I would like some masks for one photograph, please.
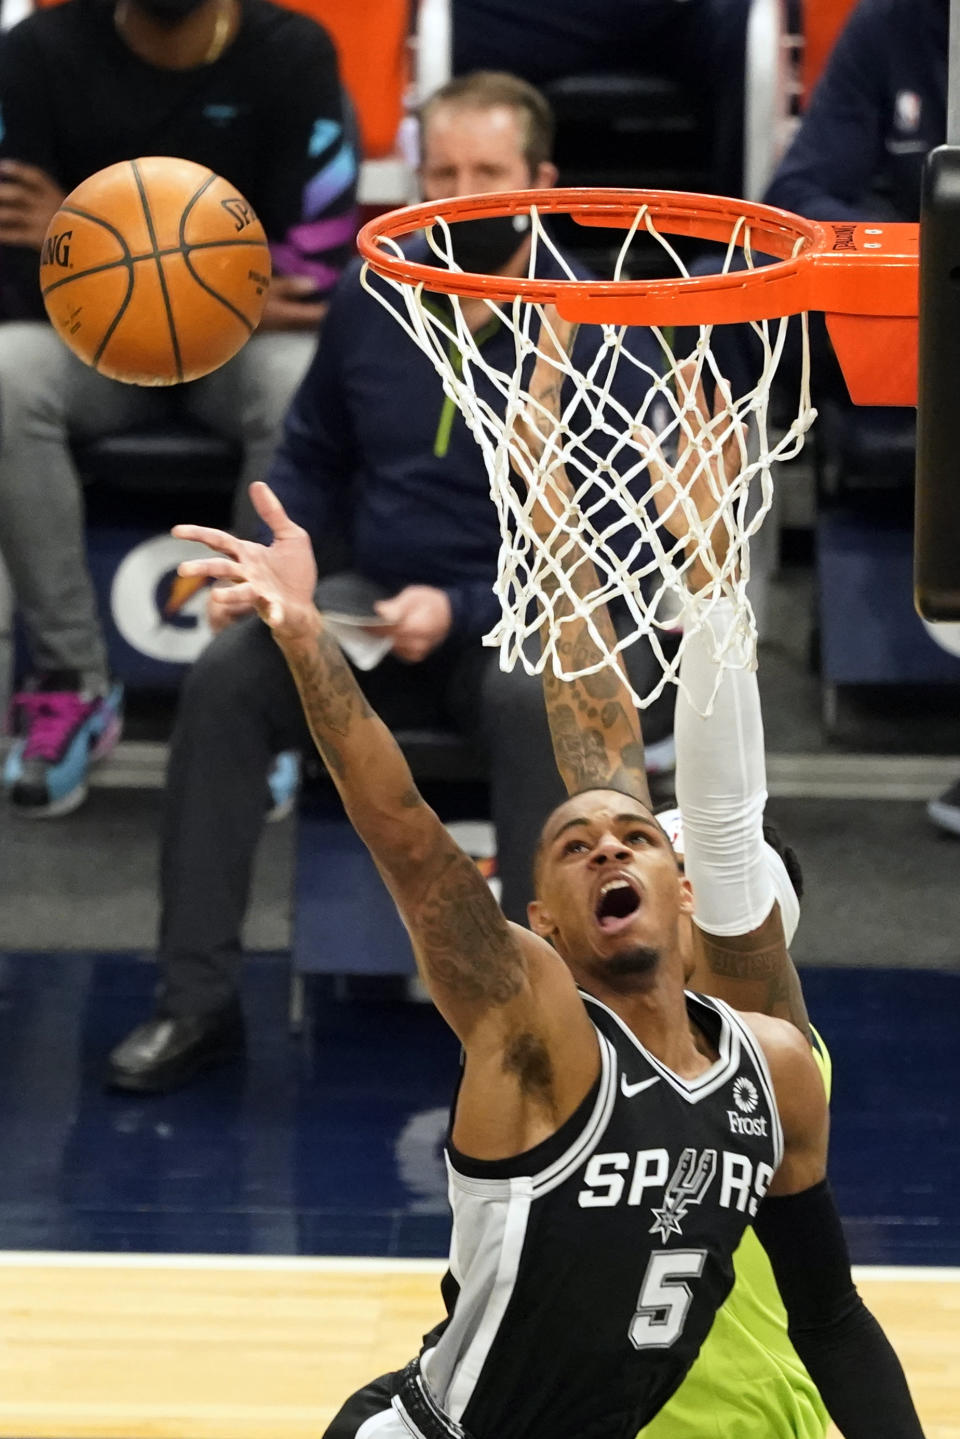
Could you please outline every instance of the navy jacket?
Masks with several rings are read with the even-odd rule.
[[[918,220],[923,159],[931,148],[944,142],[946,130],[948,0],[861,0],[840,36],[790,148],[778,168],[764,198],[770,203],[818,220]]]
[[[268,479],[289,513],[318,543],[331,526],[345,527],[353,570],[395,592],[409,584],[425,584],[446,590],[452,604],[452,638],[479,639],[499,618],[499,605],[492,592],[500,543],[499,526],[481,450],[453,402],[445,397],[433,366],[388,312],[360,286],[358,263],[346,271],[334,295],[315,356],[290,410]],[[513,373],[514,338],[496,319],[477,340],[491,364]],[[632,364],[621,364],[614,393],[634,413],[652,381]],[[662,367],[655,343],[647,330],[634,330],[629,349],[658,372]],[[595,349],[597,330],[581,328],[573,358],[582,367]],[[502,412],[502,405],[489,382],[477,375],[477,391]],[[545,257],[538,271],[544,277],[560,275],[554,261]],[[597,440],[594,450],[606,449],[608,440]]]

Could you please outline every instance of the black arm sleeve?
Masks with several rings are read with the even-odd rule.
[[[863,1303],[852,1281],[848,1252],[840,1220],[827,1180],[797,1194],[763,1201],[753,1227],[769,1257],[788,1316],[788,1335],[818,1388],[829,1413],[846,1439],[924,1439],[901,1365],[883,1331]]]

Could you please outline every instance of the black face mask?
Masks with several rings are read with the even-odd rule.
[[[499,271],[511,258],[529,233],[531,220],[527,214],[511,215],[462,221],[449,225],[450,248],[456,262],[463,271],[474,273],[491,273]],[[442,253],[447,252],[447,237],[441,227],[434,225],[432,229],[432,238]]]
[[[199,8],[205,0],[134,0],[135,6],[154,21],[172,27],[180,23]]]

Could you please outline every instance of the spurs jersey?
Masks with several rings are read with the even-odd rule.
[[[408,1377],[392,1404],[405,1409],[417,1432],[465,1434],[472,1439],[630,1439],[680,1385],[732,1284],[732,1256],[782,1157],[782,1132],[766,1061],[751,1031],[719,1000],[688,994],[688,1011],[719,1052],[715,1064],[694,1080],[681,1079],[656,1059],[608,1007],[584,994],[601,1049],[601,1074],[594,1088],[557,1134],[527,1153],[502,1163],[472,1161],[448,1146],[447,1158],[453,1219],[450,1268],[444,1288],[448,1319],[425,1340],[415,1386]],[[403,1396],[420,1400],[418,1414],[411,1414]]]

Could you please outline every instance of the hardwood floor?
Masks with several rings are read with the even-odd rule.
[[[433,1261],[254,1259],[12,1253],[0,1256],[0,1431],[4,1439],[317,1439],[344,1398],[371,1377],[406,1361],[440,1313],[438,1278],[443,1266]],[[860,1287],[904,1360],[929,1439],[960,1439],[960,1270],[864,1270]]]

